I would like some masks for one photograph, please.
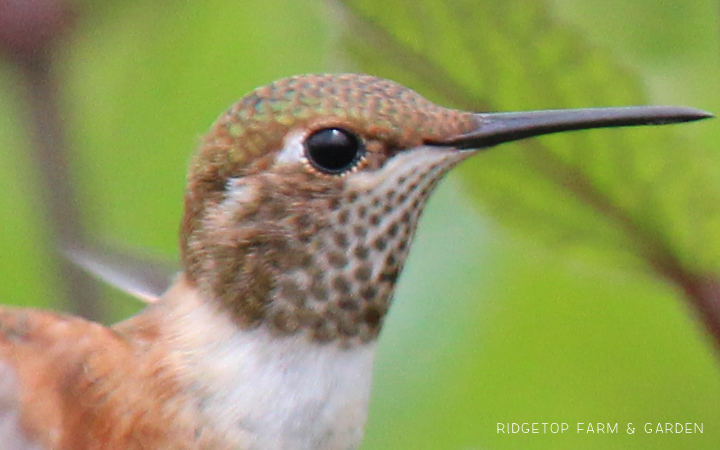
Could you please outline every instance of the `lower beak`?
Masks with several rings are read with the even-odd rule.
[[[460,149],[478,149],[536,136],[574,130],[598,128],[649,125],[660,125],[693,121],[714,117],[711,113],[696,109],[683,107],[653,106],[571,109],[500,113],[476,114],[477,128],[470,132],[430,144],[450,146]]]

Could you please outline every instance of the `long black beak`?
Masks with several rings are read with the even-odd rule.
[[[569,109],[500,113],[476,114],[478,125],[475,130],[434,144],[453,146],[460,149],[477,149],[536,136],[566,131],[596,128],[649,125],[658,125],[694,121],[714,117],[713,114],[693,108],[661,106],[641,106],[637,107]]]

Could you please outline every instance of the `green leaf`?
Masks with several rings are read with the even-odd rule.
[[[556,247],[600,257],[613,264],[644,264],[656,271],[687,270],[693,273],[718,272],[720,261],[717,240],[720,191],[706,176],[708,155],[690,144],[671,127],[647,129],[597,130],[529,140],[495,149],[471,160],[460,170],[470,193],[499,219]],[[370,0],[346,1],[344,46],[360,70],[394,79],[410,86],[439,103],[473,111],[494,111],[645,104],[646,100],[637,76],[613,60],[610,55],[587,44],[581,36],[551,19],[542,1],[400,1],[389,7],[383,2]]]

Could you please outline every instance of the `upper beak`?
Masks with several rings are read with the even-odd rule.
[[[662,106],[639,106],[637,107],[566,109],[519,112],[476,114],[478,127],[470,132],[433,143],[437,145],[445,145],[463,149],[477,149],[536,136],[566,131],[596,128],[647,125],[659,125],[692,121],[715,117],[710,113],[693,108]]]

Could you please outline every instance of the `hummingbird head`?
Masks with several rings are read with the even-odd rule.
[[[304,333],[315,342],[335,341],[347,346],[376,339],[390,303],[397,278],[403,266],[423,205],[439,180],[447,171],[481,148],[541,134],[584,128],[687,121],[710,116],[694,109],[654,107],[545,111],[521,113],[477,114],[439,107],[411,90],[393,82],[361,74],[295,76],[256,89],[222,114],[202,140],[190,166],[180,241],[184,274],[206,299],[217,299],[243,329],[264,326],[281,335]]]

